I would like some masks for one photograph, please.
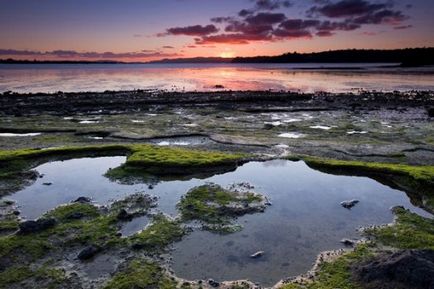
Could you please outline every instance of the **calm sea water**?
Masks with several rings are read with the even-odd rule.
[[[369,178],[330,175],[311,169],[303,162],[293,162],[282,160],[246,163],[232,172],[222,173],[203,180],[193,179],[186,181],[163,181],[154,185],[153,189],[149,189],[147,184],[143,183],[129,185],[112,182],[102,175],[110,168],[116,167],[124,163],[126,157],[104,157],[102,158],[86,158],[47,163],[35,168],[44,176],[33,184],[6,198],[16,200],[24,218],[37,218],[45,212],[63,203],[67,203],[81,196],[91,197],[95,203],[103,205],[138,191],[142,191],[159,197],[157,209],[175,217],[178,213],[176,206],[182,196],[191,188],[209,182],[214,182],[225,187],[231,184],[246,181],[255,186],[255,190],[269,197],[273,204],[265,212],[246,216],[238,219],[238,223],[243,224],[243,230],[234,234],[222,235],[196,230],[175,245],[172,268],[178,276],[189,279],[212,278],[219,281],[226,280],[249,279],[267,286],[271,286],[281,279],[303,273],[310,269],[319,251],[342,248],[341,238],[361,238],[355,229],[360,226],[389,223],[394,219],[389,207],[400,205],[420,214],[427,215],[423,210],[413,206],[405,193],[387,187]],[[146,216],[125,224],[121,231],[125,235],[130,235],[144,228],[150,222]],[[361,202],[350,211],[340,206],[340,202],[356,198]],[[260,250],[266,251],[264,256],[258,259],[252,259],[248,256]],[[43,182],[52,182],[52,186],[44,186]]]
[[[386,67],[381,64],[112,64],[77,64],[73,65],[41,64],[32,65],[20,64],[0,64],[0,92],[10,91],[21,92],[54,92],[61,91],[68,92],[91,91],[149,89],[184,91],[214,91],[217,84],[229,90],[286,90],[308,92],[322,91],[333,92],[346,92],[360,89],[385,91],[434,90],[434,67],[426,68],[407,69]]]

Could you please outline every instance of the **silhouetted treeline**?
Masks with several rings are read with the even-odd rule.
[[[99,61],[88,61],[58,60],[18,60],[9,58],[7,59],[0,59],[0,63],[5,64],[121,64],[126,62],[113,61],[109,60]]]
[[[411,66],[434,65],[434,48],[410,48],[406,49],[386,50],[370,50],[360,49],[340,50],[311,53],[288,53],[277,56],[238,57],[233,59],[233,63],[399,63],[403,66]]]

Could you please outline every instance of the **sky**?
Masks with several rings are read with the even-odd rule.
[[[266,55],[275,55],[296,51],[301,53],[353,48],[393,49],[397,48],[434,46],[434,0],[428,0],[151,0],[0,0],[0,58],[51,60],[95,60],[148,61],[165,58],[206,57],[228,57]]]

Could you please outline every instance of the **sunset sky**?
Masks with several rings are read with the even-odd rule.
[[[307,52],[351,48],[379,48],[383,49],[413,47],[434,46],[434,0],[428,0],[272,0],[76,0],[70,1],[48,0],[0,0],[0,58],[31,59],[105,60],[146,61],[164,58],[207,56],[233,57],[237,56],[274,55],[292,51]]]

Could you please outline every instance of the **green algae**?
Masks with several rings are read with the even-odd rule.
[[[162,251],[165,247],[172,243],[181,239],[187,232],[181,225],[181,223],[177,220],[172,220],[162,214],[154,216],[151,224],[143,230],[136,234],[128,238],[127,243],[131,245],[135,249],[141,249],[145,250],[149,252],[158,252]]]
[[[383,184],[393,188],[405,191],[413,203],[431,212],[434,212],[434,166],[416,166],[404,164],[380,163],[372,162],[350,161],[309,157],[299,157],[310,167],[319,171],[339,175],[346,175],[367,176]]]
[[[186,195],[181,198],[181,200],[177,206],[181,213],[183,219],[187,221],[196,220],[203,222],[203,228],[212,231],[224,233],[232,233],[240,230],[240,227],[231,223],[237,217],[248,213],[261,212],[265,210],[264,199],[261,195],[249,192],[243,193],[227,190],[216,184],[208,184],[196,187],[188,191]]]
[[[304,157],[303,160],[309,165],[317,167],[322,167],[338,168],[352,170],[357,170],[364,171],[368,170],[374,172],[385,173],[389,173],[409,176],[415,180],[429,183],[434,184],[434,166],[415,166],[403,164],[377,163],[373,162],[351,161],[337,160],[333,159],[329,159],[310,157]]]
[[[401,207],[397,207],[393,209],[393,211],[396,217],[395,223],[392,225],[372,228],[365,229],[364,233],[375,238],[375,240],[383,245],[391,246],[396,248],[405,249],[429,249],[434,250],[434,220],[432,219],[423,217],[409,211]]]
[[[133,145],[126,144],[122,145],[112,145],[64,147],[41,149],[0,150],[0,181],[9,183],[8,188],[4,189],[0,188],[0,195],[4,195],[18,189],[28,183],[28,179],[34,179],[38,176],[27,171],[38,165],[49,161],[58,160],[64,160],[82,157],[92,157],[122,155],[127,155],[127,160],[125,164],[108,172],[107,176],[114,180],[136,176],[163,175],[192,175],[203,174],[207,172],[206,177],[223,168],[228,169],[235,169],[237,165],[245,161],[250,155],[235,153],[228,153],[213,151],[195,150],[167,147],[162,147],[146,144],[135,144]]]
[[[344,289],[358,289],[362,288],[361,286],[352,280],[351,266],[355,263],[365,260],[373,255],[371,248],[367,244],[363,244],[356,247],[353,251],[344,254],[331,262],[323,262],[320,266],[319,270],[313,281],[307,281],[302,284],[290,283],[282,286],[281,289],[337,289],[335,288]]]
[[[102,288],[107,289],[119,289],[142,288],[169,289],[177,288],[177,283],[169,277],[167,275],[162,268],[155,263],[147,260],[137,259],[130,262],[125,270],[119,272]]]
[[[34,269],[27,266],[16,266],[10,267],[1,272],[0,273],[0,288],[6,288],[10,285],[15,284],[19,284],[24,281],[32,278],[44,283],[44,288],[50,289],[53,288],[64,288],[62,285],[66,278],[64,271],[59,269],[53,268],[44,265],[38,268]]]
[[[118,249],[132,246],[132,249],[142,249],[145,254],[153,254],[162,252],[168,245],[182,238],[186,232],[179,221],[170,219],[163,215],[154,215],[153,222],[146,229],[132,236],[123,238],[117,233],[120,227],[116,212],[126,203],[119,202],[114,210],[101,209],[91,204],[85,203],[74,203],[60,206],[46,213],[42,218],[56,218],[56,226],[39,232],[24,234],[16,234],[0,237],[0,264],[8,264],[6,268],[11,268],[10,274],[4,270],[0,272],[0,282],[7,284],[18,284],[22,281],[37,276],[31,267],[48,257],[57,256],[62,256],[67,252],[91,245],[95,245],[108,252]],[[69,217],[74,214],[81,213],[79,219]]]

